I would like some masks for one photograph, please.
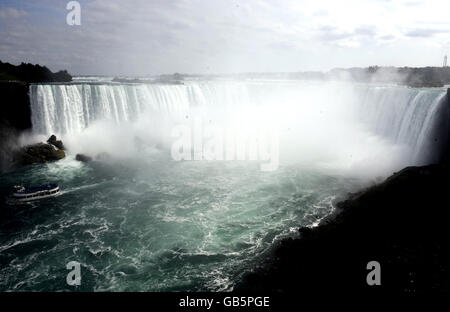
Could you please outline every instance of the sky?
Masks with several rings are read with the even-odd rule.
[[[442,66],[444,55],[450,55],[450,1],[443,0],[215,0],[81,0],[81,25],[69,26],[66,21],[68,0],[0,0],[0,61],[18,64],[24,61],[48,66],[52,70],[66,69],[74,75],[117,75],[140,76],[175,73],[206,74],[261,72],[327,71],[335,67],[397,66]]]

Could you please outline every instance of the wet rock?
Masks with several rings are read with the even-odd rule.
[[[313,232],[311,228],[309,227],[301,227],[299,230],[300,234],[304,237],[310,236],[312,232]]]
[[[61,150],[65,150],[65,148],[63,142],[61,140],[57,140],[57,137],[55,135],[51,135],[49,139],[48,138],[47,143],[51,144],[57,148]]]
[[[43,163],[51,161],[55,161],[61,159],[65,157],[65,151],[56,149],[53,145],[44,143],[38,143],[31,145],[25,146],[14,152],[13,161],[16,166],[22,166],[37,163]]]
[[[82,154],[77,154],[75,158],[78,161],[84,162],[88,162],[92,161],[92,157]]]

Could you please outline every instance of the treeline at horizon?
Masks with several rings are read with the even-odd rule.
[[[28,83],[56,82],[68,82],[72,81],[72,76],[65,70],[61,70],[55,73],[49,70],[46,66],[36,65],[28,63],[22,63],[16,66],[9,63],[3,63],[0,59],[0,81],[18,81]]]
[[[188,78],[194,77],[217,78],[221,77],[258,79],[259,78],[286,79],[309,80],[340,80],[360,82],[385,83],[392,83],[414,87],[442,87],[450,83],[450,67],[405,67],[383,66],[369,66],[370,67],[335,68],[327,72],[311,71],[260,73],[253,72],[229,74],[185,74],[177,73],[166,75],[157,75],[158,81],[162,82],[167,81],[178,81]],[[0,81],[18,81],[28,83],[63,82],[68,82],[72,81],[72,77],[67,70],[61,70],[54,73],[46,67],[37,64],[23,63],[16,65],[0,61]],[[140,79],[133,79],[129,81],[125,79],[126,82],[140,82]],[[116,77],[114,81],[121,82],[123,79]]]

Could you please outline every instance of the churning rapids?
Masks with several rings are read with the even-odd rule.
[[[0,290],[27,290],[54,291],[58,290],[167,291],[210,291],[231,290],[244,273],[252,269],[277,240],[297,233],[298,226],[313,225],[332,211],[335,201],[405,166],[429,163],[436,160],[437,132],[444,126],[441,118],[445,92],[441,89],[423,89],[330,82],[271,81],[190,80],[180,84],[117,84],[109,82],[79,82],[68,84],[32,84],[30,94],[33,130],[28,140],[44,139],[53,133],[62,138],[68,149],[66,158],[58,162],[30,166],[2,175],[0,188],[4,190],[18,183],[33,185],[50,182],[59,183],[62,192],[60,196],[27,204],[9,204],[7,214],[0,225]],[[176,161],[173,156],[175,142],[181,142],[181,133],[185,133],[184,142],[192,143],[192,158],[200,152],[198,160]],[[81,262],[81,285],[76,287],[66,285],[66,264],[71,261]],[[226,157],[240,136],[244,137],[247,157]],[[202,148],[215,141],[216,158],[208,161]],[[84,164],[73,159],[76,152],[91,155],[97,160]],[[269,162],[276,164],[270,171],[262,171],[260,165]],[[249,155],[252,147],[258,147],[253,158]],[[262,152],[261,144],[265,140],[269,143]]]

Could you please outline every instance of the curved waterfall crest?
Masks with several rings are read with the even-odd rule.
[[[428,162],[433,157],[430,153],[436,144],[437,125],[447,128],[447,122],[438,122],[440,113],[442,114],[445,91],[440,89],[416,89],[393,86],[353,85],[322,86],[318,83],[292,82],[201,81],[200,81],[189,81],[184,84],[177,85],[147,84],[112,84],[90,83],[62,84],[39,84],[31,85],[30,94],[33,130],[37,134],[54,134],[69,135],[80,133],[97,120],[108,120],[118,123],[133,122],[143,116],[147,116],[156,122],[169,119],[174,123],[184,120],[195,112],[210,114],[212,110],[216,116],[239,114],[244,111],[250,113],[257,107],[266,105],[282,111],[286,110],[286,119],[298,116],[299,123],[306,110],[299,111],[295,109],[303,105],[327,111],[332,106],[324,106],[323,102],[333,102],[333,111],[338,111],[340,106],[345,111],[351,107],[356,119],[373,133],[396,144],[408,146],[411,150],[412,158]],[[342,93],[352,94],[343,98]],[[290,111],[285,108],[290,105]],[[326,92],[328,97],[324,98]]]

